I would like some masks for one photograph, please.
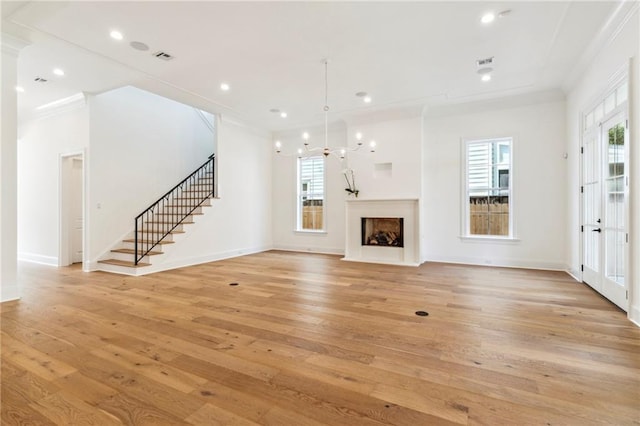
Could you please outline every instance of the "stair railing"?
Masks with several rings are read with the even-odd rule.
[[[134,235],[134,262],[136,266],[155,247],[205,201],[209,198],[215,196],[215,160],[213,153],[206,162],[141,213],[135,218]]]

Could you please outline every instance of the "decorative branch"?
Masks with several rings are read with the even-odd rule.
[[[354,173],[352,169],[346,169],[343,173],[345,180],[347,184],[347,188],[345,188],[345,191],[349,193],[351,195],[355,195],[356,199],[358,197],[359,191],[356,187],[355,182],[355,177]]]

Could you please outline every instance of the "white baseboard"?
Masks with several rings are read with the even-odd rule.
[[[531,269],[559,271],[567,271],[567,265],[562,263],[538,260],[520,259],[493,259],[488,262],[485,258],[463,257],[447,257],[435,255],[431,256],[427,255],[427,262],[436,262],[460,264],[501,267]]]
[[[416,267],[420,266],[420,263],[412,262],[397,262],[381,260],[377,260],[353,259],[344,257],[340,260],[352,262],[366,263],[377,264],[391,265],[400,266],[407,266]]]
[[[309,248],[308,246],[286,245],[276,245],[270,249],[276,250],[296,252],[323,254],[344,255],[345,253],[344,248]]]
[[[40,264],[52,266],[58,266],[58,257],[52,256],[48,256],[31,253],[19,252],[16,258],[20,261],[23,261]]]
[[[176,269],[191,266],[232,258],[242,256],[263,252],[273,249],[269,246],[234,250],[181,259],[173,261],[170,260],[159,264],[135,269],[123,267],[113,267],[114,265],[103,265],[96,262],[91,262],[88,268],[92,271],[104,270],[104,271],[134,276],[141,276],[153,273]]]
[[[637,326],[640,327],[640,306],[633,306],[633,304],[630,308],[628,315],[628,319],[632,322]]]
[[[205,255],[182,259],[175,261],[170,261],[157,265],[152,265],[147,268],[140,268],[142,273],[140,275],[185,267],[222,260],[237,257],[258,253],[270,250],[272,248],[270,247],[261,247],[240,249],[223,252],[209,254]]]
[[[16,286],[0,287],[0,303],[5,302],[16,300],[20,299],[20,291],[19,286],[15,285]]]
[[[571,268],[570,268],[565,271],[565,272],[578,282],[582,283],[581,274],[582,276],[581,271],[576,270]]]

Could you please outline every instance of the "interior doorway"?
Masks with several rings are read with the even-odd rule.
[[[64,266],[83,262],[84,248],[84,187],[83,183],[84,169],[84,155],[79,153],[61,156],[60,163],[60,231],[59,235],[60,239],[59,265]]]

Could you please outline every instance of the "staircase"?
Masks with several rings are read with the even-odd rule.
[[[195,223],[197,217],[204,214],[204,209],[211,206],[211,200],[215,195],[214,168],[216,161],[212,154],[205,163],[147,208],[134,219],[133,232],[104,257],[109,257],[98,261],[98,269],[109,272],[121,273],[131,275],[142,275],[140,270],[162,259],[166,248],[179,241],[180,237],[187,232],[189,226]]]

